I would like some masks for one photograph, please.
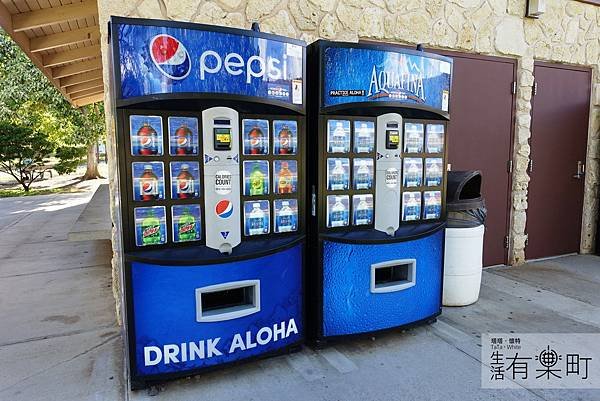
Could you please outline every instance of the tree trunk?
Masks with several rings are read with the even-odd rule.
[[[87,163],[86,172],[82,180],[89,180],[98,178],[102,178],[101,177],[98,170],[98,152],[97,143],[93,142],[92,144],[88,145],[87,156]]]

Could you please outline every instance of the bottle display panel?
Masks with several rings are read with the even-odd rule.
[[[349,225],[349,212],[350,208],[348,195],[327,195],[327,227],[331,228],[338,227],[345,227]]]
[[[174,205],[171,207],[172,237],[174,243],[197,241],[201,239],[201,218],[200,205],[196,204],[188,204],[184,205]]]
[[[146,201],[163,200],[165,197],[164,170],[164,166],[163,162],[154,161],[150,162],[132,162],[132,171],[133,195],[134,201]]]
[[[353,188],[357,190],[369,190],[373,188],[374,170],[374,163],[373,159],[369,158],[353,158]]]
[[[278,194],[289,194],[297,192],[298,177],[297,164],[297,160],[275,160],[273,163],[273,193]]]
[[[354,153],[373,153],[375,146],[375,125],[373,121],[354,121],[354,142],[353,149]]]
[[[242,122],[243,148],[243,155],[267,155],[269,152],[269,121],[262,119],[243,119]]]
[[[140,207],[134,208],[135,238],[136,245],[141,247],[144,246],[165,244],[167,240],[166,213],[166,208],[163,206],[154,206],[150,207]]]
[[[350,172],[350,163],[349,158],[327,158],[327,189],[331,191],[345,190],[349,190]]]
[[[262,196],[269,193],[269,162],[266,160],[258,160],[254,161],[243,161],[243,173],[244,189],[243,194],[247,196]]]
[[[170,162],[171,199],[180,199],[199,198],[200,194],[200,183],[199,179],[200,175],[198,162],[184,162]]]
[[[163,135],[162,116],[140,115],[131,115],[129,119],[130,138],[131,148],[131,155],[136,156],[163,156]]]
[[[425,191],[424,194],[423,220],[438,219],[441,217],[442,203],[441,195],[441,191]]]
[[[426,133],[426,153],[444,153],[444,124],[427,124]]]
[[[424,124],[420,123],[408,123],[408,122],[404,124],[404,144],[403,153],[423,153],[424,133]]]
[[[350,120],[327,120],[327,148],[329,153],[350,153]]]
[[[274,155],[296,155],[298,151],[298,123],[294,120],[273,120],[273,151]]]
[[[371,225],[373,222],[373,194],[360,194],[358,195],[353,195],[352,200],[352,225],[356,226],[365,225]]]
[[[409,192],[402,192],[402,221],[415,221],[420,219],[421,213],[421,192],[417,191],[413,191]]]
[[[276,199],[273,201],[274,217],[274,232],[276,233],[293,232],[298,230],[298,203],[296,199]]]
[[[443,180],[443,158],[425,158],[425,186],[432,187],[436,187],[441,185]]]
[[[268,234],[270,231],[270,206],[268,200],[258,200],[254,201],[244,201],[244,234],[247,236],[251,236]]]
[[[188,117],[168,116],[169,138],[169,154],[173,156],[177,156],[198,155],[198,138],[199,126],[198,119],[194,117]]]
[[[423,162],[422,158],[413,158],[409,157],[403,159],[403,187],[408,188],[421,186],[423,181]]]

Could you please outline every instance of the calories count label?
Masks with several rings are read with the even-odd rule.
[[[230,171],[223,170],[215,172],[215,191],[217,194],[224,195],[231,193],[232,189],[232,174]]]
[[[398,169],[394,168],[390,168],[386,170],[385,174],[385,178],[386,186],[390,188],[395,188],[398,184],[398,178],[399,174]]]

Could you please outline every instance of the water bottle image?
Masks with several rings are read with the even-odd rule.
[[[344,167],[341,159],[334,159],[334,167],[331,171],[329,179],[329,190],[343,190],[348,189],[348,175]]]
[[[342,197],[338,196],[335,196],[335,202],[331,208],[329,212],[329,227],[342,227],[348,225],[348,213],[347,208],[342,201]]]
[[[335,153],[347,153],[349,150],[349,139],[347,133],[345,129],[342,121],[337,121],[333,132],[330,136],[330,152]]]
[[[355,161],[358,167],[355,171],[354,180],[355,185],[355,189],[359,190],[362,189],[370,189],[372,186],[372,175],[371,170],[368,165],[368,161],[364,159],[356,159]]]
[[[441,191],[428,191],[424,193],[425,197],[424,204],[424,219],[438,219],[441,214]]]
[[[374,143],[374,134],[373,129],[369,128],[368,124],[365,122],[360,122],[358,128],[355,124],[355,153],[369,153],[373,151]]]
[[[358,195],[354,197],[353,203],[355,204],[354,211],[354,218],[353,225],[368,225],[372,223],[372,216],[373,212],[372,207],[372,195]]]
[[[286,232],[295,231],[295,214],[290,207],[289,201],[281,201],[281,208],[278,213],[277,220],[277,226],[278,232]]]
[[[265,212],[261,208],[261,204],[257,202],[252,205],[253,208],[248,217],[248,222],[247,220],[248,228],[248,235],[258,235],[267,233],[267,229],[265,219]]]
[[[416,187],[421,185],[422,179],[422,159],[416,158],[404,158],[404,181],[403,183],[404,187]]]
[[[420,210],[421,206],[420,201],[420,194],[413,192],[403,193],[403,221],[413,221],[419,219],[420,215]],[[419,199],[417,199],[417,195],[419,195]]]

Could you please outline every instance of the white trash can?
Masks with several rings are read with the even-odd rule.
[[[444,268],[443,297],[442,302],[444,306],[464,306],[469,305],[477,301],[479,296],[482,275],[484,224],[479,226],[466,228],[447,228],[445,235]]]

